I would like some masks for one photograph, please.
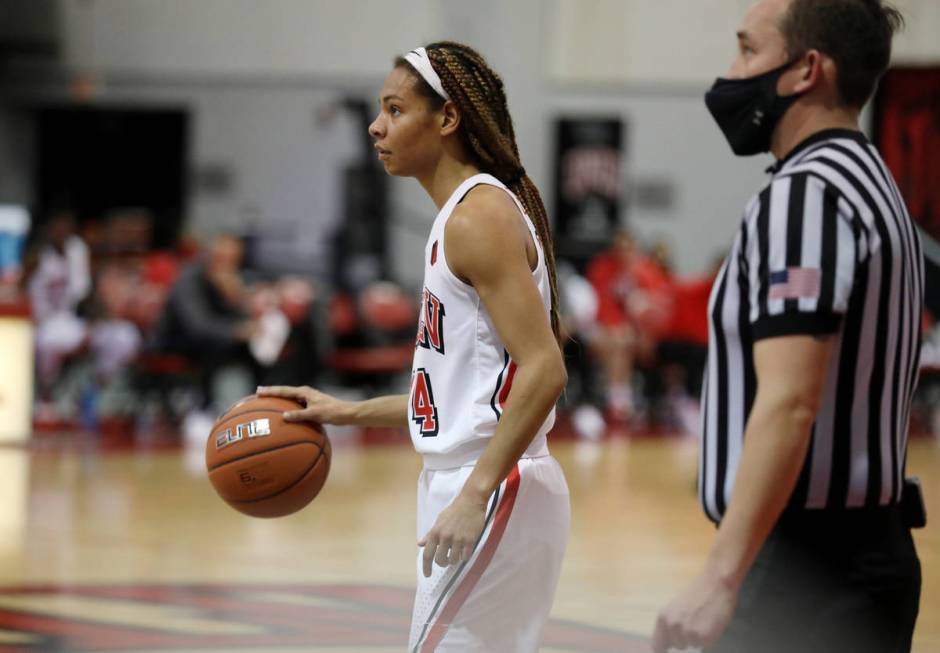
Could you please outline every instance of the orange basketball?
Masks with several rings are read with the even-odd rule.
[[[223,500],[240,512],[255,517],[279,517],[298,511],[315,498],[325,483],[330,468],[331,445],[321,425],[312,422],[292,423],[283,420],[283,412],[303,408],[297,402],[287,399],[251,395],[241,400],[228,409],[216,422],[206,444],[206,464],[210,481]]]

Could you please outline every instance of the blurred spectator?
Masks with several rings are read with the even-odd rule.
[[[668,321],[671,309],[670,278],[657,263],[638,252],[633,237],[626,231],[621,229],[615,236],[612,246],[594,258],[587,267],[587,277],[594,288],[597,298],[597,325],[590,344],[595,358],[604,368],[606,380],[606,406],[609,417],[617,421],[628,421],[637,407],[632,387],[634,368],[638,357],[650,358],[653,354],[657,340]]]
[[[129,309],[133,306],[139,292],[139,274],[129,265],[112,265],[104,266],[97,275],[95,291],[88,310],[91,327],[90,341],[94,354],[94,370],[99,384],[107,384],[130,363],[138,353],[142,344],[141,332],[133,319],[133,313]]]
[[[649,391],[652,401],[659,401],[660,421],[687,434],[698,434],[700,413],[699,404],[708,346],[708,324],[707,315],[709,298],[718,267],[714,265],[712,270],[701,276],[682,279],[673,277],[671,287],[670,316],[660,333],[655,355],[655,367],[649,371]]]
[[[258,329],[258,323],[250,317],[247,311],[247,295],[240,271],[244,250],[241,240],[234,235],[224,234],[213,239],[205,255],[190,264],[180,272],[171,289],[162,315],[158,320],[152,340],[152,348],[157,351],[184,355],[198,367],[202,407],[220,409],[225,406],[214,406],[213,386],[216,375],[222,368],[232,365],[240,367],[250,375],[256,386],[258,379],[258,367],[249,349],[249,342]]]
[[[87,344],[88,332],[86,323],[78,314],[79,304],[90,294],[92,287],[88,248],[77,234],[74,216],[70,212],[62,211],[52,215],[44,227],[35,249],[27,255],[24,277],[30,300],[35,324],[35,340],[37,367],[38,397],[44,409],[52,396],[53,387],[67,358],[76,354]]]
[[[604,406],[603,397],[597,396],[593,361],[588,350],[589,344],[594,340],[597,328],[598,299],[594,288],[588,280],[579,274],[574,265],[560,258],[557,262],[557,268],[563,350],[570,381],[561,398],[567,408],[571,409],[573,427],[579,436],[593,440],[599,439],[604,434],[605,424],[600,407]]]
[[[95,420],[87,408],[92,409],[98,390],[115,379],[137,355],[141,345],[140,333],[133,323],[124,319],[114,307],[121,305],[120,297],[134,294],[123,281],[124,275],[105,272],[97,289],[93,287],[88,248],[75,231],[75,220],[69,212],[61,212],[52,216],[44,229],[34,254],[27,259],[26,282],[32,307],[35,326],[36,363],[38,392],[37,417],[40,421],[58,421],[72,416],[81,400],[88,426]],[[78,378],[81,388],[65,382],[67,376]],[[66,376],[66,363],[76,373]]]
[[[657,239],[649,249],[649,260],[665,275],[672,276],[674,272],[672,249],[668,242],[663,239]]]
[[[217,413],[242,396],[253,393],[258,384],[299,385],[315,384],[321,371],[328,319],[320,314],[326,309],[313,283],[303,277],[289,276],[268,280],[259,271],[245,270],[245,241],[230,233],[214,237],[201,255],[192,246],[192,239],[186,238],[174,252],[151,252],[141,259],[135,285],[135,298],[127,303],[129,314],[148,336],[147,354],[139,360],[136,390],[147,408],[157,408],[154,417],[169,418],[175,429],[177,418],[185,440],[202,443]]]

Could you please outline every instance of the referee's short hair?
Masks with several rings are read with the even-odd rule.
[[[785,40],[788,54],[791,58],[799,56],[810,49],[816,49],[830,56],[837,65],[837,90],[844,105],[860,109],[872,95],[878,80],[889,65],[892,37],[904,24],[903,16],[897,9],[878,0],[792,0],[780,26]]]

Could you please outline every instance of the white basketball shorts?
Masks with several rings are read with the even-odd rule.
[[[521,459],[490,500],[484,530],[471,559],[458,565],[443,568],[434,563],[432,577],[426,578],[422,571],[422,550],[417,557],[418,583],[409,646],[411,653],[532,653],[538,651],[544,627],[551,609],[569,533],[570,517],[569,492],[562,470],[553,456]],[[473,469],[473,465],[451,469],[422,471],[418,486],[418,514],[417,533],[419,540],[432,528],[438,515],[456,498]]]

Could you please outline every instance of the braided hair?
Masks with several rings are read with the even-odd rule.
[[[442,41],[426,45],[428,57],[444,88],[461,113],[459,136],[480,169],[499,179],[517,196],[534,224],[543,250],[549,275],[551,294],[551,326],[556,339],[560,339],[560,329],[557,282],[553,243],[547,213],[539,191],[522,166],[502,80],[481,55],[467,45],[450,41]],[[395,66],[409,70],[417,78],[416,91],[428,100],[432,110],[440,110],[445,102],[403,57],[395,59]]]

